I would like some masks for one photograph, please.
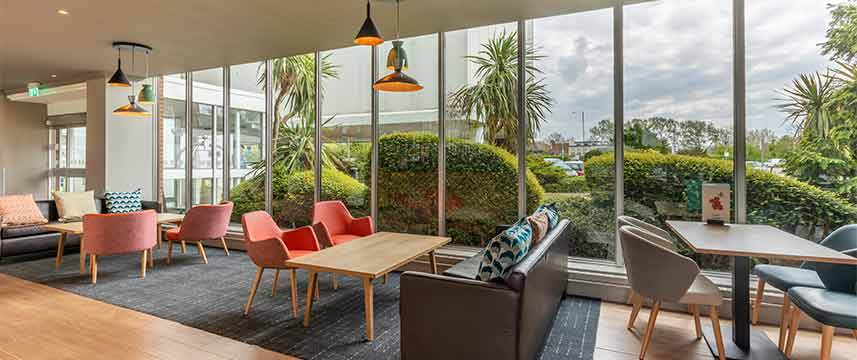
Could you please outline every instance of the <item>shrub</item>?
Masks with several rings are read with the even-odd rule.
[[[461,140],[452,139],[447,142],[447,195],[446,206],[447,229],[455,244],[480,245],[493,234],[496,225],[513,223],[517,216],[517,167],[515,157],[501,148],[484,144],[476,144]],[[379,141],[379,170],[378,177],[379,227],[385,230],[434,234],[437,227],[437,136],[419,133],[397,133],[382,136]],[[534,210],[543,198],[544,192],[535,176],[527,171],[527,206],[530,211]]]
[[[557,184],[565,178],[568,177],[564,170],[544,160],[543,156],[533,155],[527,155],[527,167],[536,177],[541,185],[544,186],[553,184]]]
[[[557,201],[556,205],[560,212],[560,218],[569,219],[570,256],[575,256],[591,258],[613,259],[615,255],[614,228],[614,221],[615,215],[613,203],[597,203],[588,195],[575,194]]]
[[[559,181],[558,183],[546,184],[544,186],[545,191],[549,193],[582,193],[588,191],[586,179],[584,176],[578,176],[574,177],[570,176],[566,176]]]

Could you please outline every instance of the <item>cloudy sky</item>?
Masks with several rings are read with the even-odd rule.
[[[685,120],[708,120],[725,127],[732,124],[732,49],[731,0],[664,0],[626,7],[624,28],[625,118],[661,116]],[[585,112],[587,129],[601,119],[612,118],[613,70],[612,9],[535,20],[533,27],[534,41],[548,57],[539,63],[556,103],[541,131],[542,136],[555,132],[580,140],[582,128],[580,113]],[[786,86],[796,75],[825,69],[829,62],[821,55],[817,44],[823,41],[829,17],[826,0],[761,0],[747,2],[747,44],[748,128],[771,128],[781,135],[792,132],[783,115],[774,107],[779,96],[776,91]]]

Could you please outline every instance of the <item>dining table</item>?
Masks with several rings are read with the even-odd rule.
[[[721,325],[722,333],[727,334],[731,333],[731,338],[724,337],[724,349],[727,359],[787,359],[785,355],[779,351],[778,346],[761,331],[752,328],[750,318],[750,282],[751,258],[774,260],[809,261],[827,263],[857,265],[857,258],[836,251],[821,245],[768,225],[744,224],[709,224],[702,222],[680,221],[667,221],[667,226],[676,234],[678,238],[696,253],[726,256],[731,257],[732,283],[732,325]],[[715,358],[719,356],[712,328],[707,326],[703,332],[708,346]]]

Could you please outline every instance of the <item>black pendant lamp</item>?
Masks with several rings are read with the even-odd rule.
[[[127,77],[122,70],[121,65],[121,47],[117,47],[118,52],[117,69],[111,77],[107,83],[112,86],[123,87],[130,87],[131,84]]]
[[[373,89],[380,91],[395,92],[411,92],[423,89],[417,80],[409,76],[403,72],[406,60],[404,51],[402,47],[402,43],[399,39],[399,0],[396,0],[396,41],[393,42],[393,48],[388,56],[388,66],[393,65],[393,72],[377,80],[373,85]]]
[[[371,18],[371,11],[370,1],[367,0],[366,11],[366,18],[357,35],[354,40],[354,44],[373,46],[383,43],[384,41]]]
[[[129,82],[130,90],[130,95],[128,96],[129,102],[128,104],[121,106],[113,111],[114,115],[122,116],[145,117],[151,116],[151,112],[141,106],[137,103],[133,83]],[[134,70],[135,54],[136,50],[144,50],[147,55],[152,51],[151,47],[142,44],[123,42],[116,42],[112,45],[120,50],[124,47],[129,48],[132,56],[132,74]]]

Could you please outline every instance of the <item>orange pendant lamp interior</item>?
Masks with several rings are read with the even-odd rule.
[[[391,52],[395,50],[395,55],[387,57],[392,57],[393,72],[375,81],[372,88],[379,91],[392,92],[412,92],[422,90],[423,88],[416,79],[409,76],[402,71],[405,64],[404,51],[398,51],[402,49],[402,43],[399,39],[399,0],[396,0],[396,41],[394,41],[394,47]]]

